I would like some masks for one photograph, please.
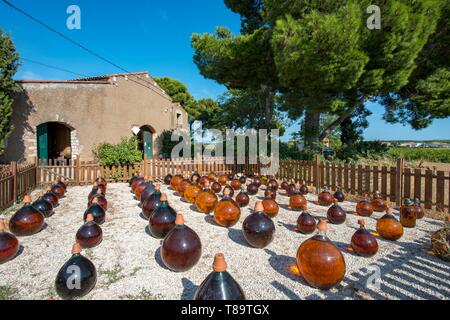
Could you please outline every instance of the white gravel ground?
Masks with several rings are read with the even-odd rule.
[[[253,196],[249,207],[243,208],[239,223],[229,230],[215,225],[211,217],[197,212],[164,185],[161,190],[168,193],[170,206],[185,215],[186,224],[195,230],[201,238],[203,250],[199,263],[190,271],[183,273],[174,273],[164,267],[159,254],[161,240],[153,239],[146,230],[147,223],[140,215],[140,209],[127,184],[109,184],[107,194],[109,205],[106,222],[103,226],[104,239],[100,246],[83,252],[97,266],[98,278],[96,288],[83,299],[192,299],[196,288],[211,271],[212,260],[215,253],[223,251],[228,263],[228,270],[241,285],[248,299],[450,299],[450,264],[430,255],[428,251],[431,234],[442,226],[442,222],[430,219],[422,219],[414,229],[406,229],[403,238],[396,242],[389,242],[379,238],[379,251],[374,258],[359,257],[347,249],[352,235],[357,228],[358,217],[350,214],[343,225],[331,225],[328,235],[343,251],[347,266],[346,278],[338,287],[327,292],[309,287],[290,267],[295,266],[295,257],[298,246],[312,235],[303,235],[293,231],[299,213],[287,210],[288,199],[283,193],[278,195],[277,200],[281,206],[280,214],[275,218],[276,232],[274,241],[265,249],[255,249],[248,246],[241,232],[242,223],[257,199]],[[23,249],[13,261],[0,265],[0,289],[15,293],[13,297],[19,299],[40,299],[57,298],[54,289],[55,276],[62,265],[69,258],[76,231],[82,223],[82,215],[85,209],[90,186],[69,188],[67,197],[63,199],[54,216],[46,220],[47,227],[33,237],[19,238]],[[319,217],[325,217],[327,208],[315,205],[316,196],[308,195],[310,213]],[[376,220],[383,214],[375,213],[373,217],[365,219],[368,230],[375,231]],[[351,212],[356,204],[346,201],[342,206]],[[373,280],[378,273],[380,281]]]

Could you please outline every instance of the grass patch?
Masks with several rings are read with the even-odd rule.
[[[105,283],[108,287],[112,284],[117,282],[126,277],[122,274],[123,268],[123,267],[119,265],[115,265],[112,269],[106,270],[101,270],[99,271],[99,275],[104,276],[106,276],[106,283]]]
[[[129,294],[122,296],[120,296],[120,299],[133,300],[161,300],[165,297],[159,294],[156,295],[152,293],[145,289],[142,289],[137,295]]]
[[[131,273],[128,275],[132,277],[136,275],[138,271],[139,271],[143,268],[139,267],[135,267]]]
[[[85,257],[86,257],[90,260],[96,259],[95,258],[95,256],[92,249],[85,249],[84,252]]]
[[[0,300],[13,300],[18,299],[18,290],[15,288],[8,286],[0,286]]]

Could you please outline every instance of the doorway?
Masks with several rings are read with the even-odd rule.
[[[140,128],[140,131],[138,135],[139,144],[139,148],[142,152],[143,150],[143,155],[147,157],[147,159],[153,159],[153,130],[148,126],[144,126]]]
[[[62,123],[56,122],[48,122],[42,124],[37,127],[37,142],[38,158],[44,163],[48,163],[49,159],[69,162],[68,161],[72,158],[71,141],[71,128]]]

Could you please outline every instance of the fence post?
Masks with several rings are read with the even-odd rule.
[[[314,176],[313,180],[316,188],[316,193],[318,194],[320,193],[321,183],[321,176],[320,172],[321,156],[318,154],[315,155],[314,164],[314,168],[313,172]]]
[[[403,183],[404,163],[404,159],[400,157],[397,161],[396,172],[395,194],[396,204],[398,206],[402,206]]]
[[[15,161],[11,162],[11,170],[13,177],[13,198],[15,204],[17,201],[18,190],[17,189],[18,185],[17,176],[17,163],[18,162]]]
[[[35,167],[35,175],[34,179],[35,178],[34,184],[35,188],[37,186],[39,181],[40,181],[39,176],[39,168],[38,159],[35,155],[33,158],[33,162]]]
[[[144,178],[147,174],[147,169],[146,171],[147,163],[147,155],[144,154],[144,159],[143,174]]]
[[[80,156],[78,155],[76,156],[75,171],[75,179],[77,187],[79,184],[80,186]]]

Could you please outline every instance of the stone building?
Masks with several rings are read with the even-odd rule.
[[[141,148],[148,158],[158,158],[160,146],[158,138],[162,131],[178,128],[186,129],[188,125],[187,113],[180,104],[173,103],[171,99],[146,72],[127,74],[115,74],[65,81],[31,80],[19,81],[24,91],[14,98],[14,112],[11,120],[15,128],[7,143],[5,154],[0,158],[0,162],[21,161],[37,157],[42,160],[53,159],[73,159],[79,156],[83,160],[93,160],[93,148],[102,142],[117,143],[123,138],[138,135]]]

